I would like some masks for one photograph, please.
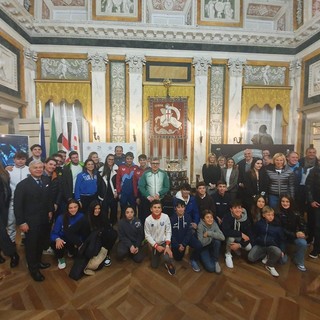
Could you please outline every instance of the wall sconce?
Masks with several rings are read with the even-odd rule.
[[[96,131],[95,124],[94,123],[92,124],[93,128],[93,137],[95,141],[99,141],[100,143],[100,137]]]
[[[199,136],[200,140],[200,143],[204,142],[203,141],[203,135],[201,130],[200,133],[200,138]]]
[[[241,126],[240,132],[240,136],[238,137],[234,137],[233,139],[234,143],[241,144],[243,139],[244,128],[242,127]]]
[[[135,129],[133,129],[133,141],[136,142],[136,136]]]
[[[241,144],[242,142],[242,136],[238,137],[234,137],[233,139],[234,143]]]

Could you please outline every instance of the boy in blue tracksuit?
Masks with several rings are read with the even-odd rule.
[[[181,200],[177,200],[175,206],[175,214],[170,218],[172,230],[171,247],[174,259],[178,261],[181,261],[185,253],[186,247],[189,245],[193,250],[190,256],[190,262],[192,267],[195,272],[199,272],[200,270],[197,262],[199,259],[202,246],[200,242],[194,235],[192,228],[192,223],[191,216],[186,214],[185,213],[186,206],[185,202]]]

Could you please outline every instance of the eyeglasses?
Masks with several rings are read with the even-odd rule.
[[[160,163],[156,162],[151,162],[152,165],[160,165]]]

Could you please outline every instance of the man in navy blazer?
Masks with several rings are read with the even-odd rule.
[[[43,263],[41,260],[43,244],[47,235],[46,231],[48,227],[48,224],[52,217],[53,207],[53,203],[51,197],[51,192],[50,179],[43,175],[43,163],[39,160],[34,160],[29,165],[30,175],[19,183],[18,184],[15,190],[14,199],[14,211],[17,225],[18,225],[21,231],[25,233],[25,249],[28,268],[32,277],[36,281],[42,281],[45,279],[39,270],[50,267],[50,263]]]

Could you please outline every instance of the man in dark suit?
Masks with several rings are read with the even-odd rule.
[[[36,281],[42,281],[45,279],[39,270],[50,267],[50,263],[43,263],[41,260],[43,244],[47,235],[46,231],[48,227],[48,224],[52,217],[53,205],[51,195],[50,179],[42,175],[43,173],[43,163],[39,160],[33,160],[29,166],[30,176],[20,182],[15,189],[14,200],[14,211],[17,225],[19,225],[21,231],[25,233],[25,249],[28,268],[32,277]]]

